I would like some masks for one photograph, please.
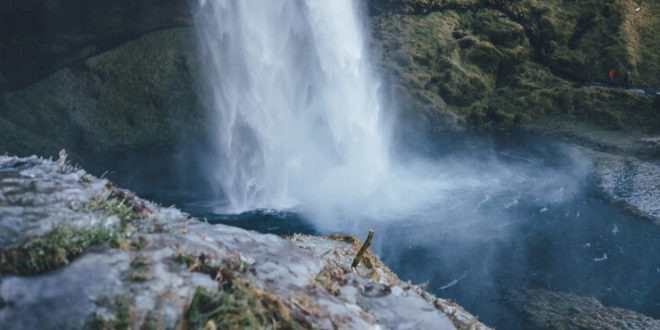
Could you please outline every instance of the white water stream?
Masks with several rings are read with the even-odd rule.
[[[492,159],[398,159],[390,154],[390,123],[377,94],[381,81],[370,67],[361,12],[357,0],[202,0],[197,25],[204,52],[203,59],[212,93],[215,111],[209,119],[215,129],[211,153],[213,173],[207,175],[226,197],[218,203],[217,213],[239,213],[255,209],[293,210],[304,214],[318,225],[358,222],[362,219],[381,220],[412,218],[438,219],[438,215],[451,214],[456,209],[462,210],[460,218],[475,220],[474,207],[484,197],[506,195],[521,179],[519,169]],[[547,172],[543,179],[529,182],[528,193],[546,201],[548,183],[559,183]],[[562,183],[567,196],[577,189],[573,182]]]
[[[384,182],[391,177],[388,150],[389,127],[377,94],[380,82],[370,68],[359,9],[354,0],[203,0],[197,24],[206,53],[205,59],[212,88],[216,112],[211,119],[217,122],[216,150],[217,156],[214,178],[222,188],[229,202],[228,212],[240,212],[257,208],[285,209],[295,207],[318,209],[319,205],[342,211],[359,206],[378,195],[383,205]]]

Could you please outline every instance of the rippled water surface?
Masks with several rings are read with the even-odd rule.
[[[437,201],[413,212],[376,218],[336,219],[331,223],[317,223],[295,210],[256,210],[240,214],[217,214],[219,198],[206,193],[166,190],[148,191],[142,183],[136,190],[165,204],[175,204],[193,215],[215,223],[223,223],[275,234],[286,235],[298,232],[316,234],[343,232],[364,236],[371,227],[377,232],[372,247],[401,278],[416,283],[428,283],[428,291],[457,302],[490,326],[504,329],[517,328],[526,323],[525,313],[515,302],[518,295],[526,289],[539,288],[585,296],[594,296],[607,306],[615,306],[640,312],[655,318],[660,317],[660,229],[648,221],[624,213],[618,206],[611,204],[597,188],[589,171],[589,161],[573,149],[560,143],[537,141],[521,136],[450,137],[422,155],[440,169],[447,186],[433,198]]]

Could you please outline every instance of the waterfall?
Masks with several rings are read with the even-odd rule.
[[[313,208],[323,205],[329,210],[351,208],[382,191],[381,186],[389,170],[388,141],[389,127],[377,94],[380,81],[370,68],[365,38],[357,0],[201,0],[201,9],[196,19],[204,54],[203,58],[212,93],[215,112],[210,118],[217,129],[214,133],[214,172],[210,176],[222,188],[228,203],[225,212],[240,212],[257,208],[287,209],[292,207]]]
[[[481,207],[495,201],[507,209],[519,201],[520,188],[549,206],[556,202],[546,196],[549,188],[561,183],[560,199],[573,194],[581,184],[566,182],[550,172],[532,180],[525,177],[525,165],[505,163],[491,153],[433,157],[390,155],[390,124],[378,96],[380,80],[370,66],[358,0],[203,0],[196,20],[203,52],[202,59],[208,79],[215,111],[209,118],[215,134],[209,154],[212,171],[207,176],[224,194],[216,212],[237,213],[257,209],[291,210],[303,214],[320,229],[349,230],[348,225],[376,221],[440,221],[457,231],[469,228],[480,219],[493,219],[496,208],[481,215]],[[480,224],[496,224],[500,222],[483,220]],[[467,143],[462,149],[470,149],[475,146]],[[521,187],[519,182],[532,182],[527,186]]]

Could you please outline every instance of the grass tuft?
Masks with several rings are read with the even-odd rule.
[[[7,273],[23,275],[33,275],[45,272],[67,264],[76,257],[80,255],[89,248],[106,244],[116,248],[125,237],[123,230],[119,227],[106,228],[98,226],[83,230],[77,230],[68,226],[58,226],[48,234],[34,239],[22,247],[6,251],[0,251],[0,273]]]
[[[302,325],[292,318],[288,308],[275,296],[262,291],[247,279],[237,279],[222,283],[217,290],[210,291],[202,288],[198,288],[185,315],[186,328],[201,329],[211,321],[220,329],[303,329]]]

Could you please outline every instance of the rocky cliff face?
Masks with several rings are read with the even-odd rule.
[[[660,39],[651,32],[660,28],[660,5],[653,1],[466,1],[393,0],[368,2],[372,13],[372,29],[381,54],[383,71],[390,73],[406,112],[414,114],[423,127],[433,130],[442,130],[457,123],[475,127],[488,127],[508,129],[536,124],[548,118],[564,118],[590,124],[604,130],[656,132],[660,129],[660,114],[651,107],[653,96],[640,90],[632,91],[621,87],[654,89],[660,87],[658,62]],[[608,72],[615,68],[613,85],[608,81]]]
[[[191,7],[197,2],[182,0],[103,1],[57,0],[26,0],[24,1],[5,1],[0,9],[0,77],[0,91],[20,89],[43,78],[48,74],[75,62],[103,52],[151,31],[178,26],[191,24]]]
[[[200,82],[199,65],[195,33],[190,27],[196,1],[178,0],[154,1],[31,1],[8,1],[0,10],[0,151],[16,154],[53,156],[62,148],[67,148],[78,162],[93,159],[101,161],[145,153],[166,155],[174,150],[178,144],[205,131],[203,116],[206,110],[200,100],[203,88]]]
[[[0,135],[8,145],[6,151],[23,154],[27,151],[51,155],[57,146],[69,148],[83,154],[99,154],[117,152],[130,152],[172,148],[173,144],[194,134],[199,129],[203,130],[205,108],[199,97],[204,88],[199,79],[199,64],[194,31],[189,28],[175,28],[154,32],[97,55],[67,66],[21,90],[0,94],[0,126],[5,126]]]
[[[531,127],[545,131],[561,131],[567,127],[570,134],[590,135],[594,139],[615,132],[635,138],[660,130],[660,114],[654,96],[639,90],[624,89],[628,72],[628,86],[650,90],[660,87],[660,38],[653,32],[660,28],[660,5],[653,1],[539,1],[458,0],[438,1],[416,0],[365,0],[370,14],[373,47],[380,68],[390,82],[387,94],[395,96],[402,108],[401,117],[418,131],[441,132],[465,128],[488,128],[507,129]],[[0,12],[0,149],[11,153],[53,155],[63,147],[80,154],[134,152],[154,149],[170,152],[180,139],[204,131],[204,108],[195,35],[189,28],[173,28],[192,24],[192,7],[198,2],[185,0],[96,2],[32,0],[5,4]],[[614,85],[609,84],[608,71],[616,69]]]

